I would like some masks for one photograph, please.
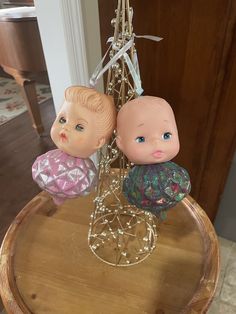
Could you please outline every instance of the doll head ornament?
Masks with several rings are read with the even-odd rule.
[[[142,96],[126,103],[119,111],[117,119],[117,137],[116,141],[119,148],[133,164],[152,164],[169,161],[177,155],[179,151],[179,141],[177,128],[173,112],[169,104],[162,98],[147,96]]]
[[[102,94],[91,88],[79,86],[73,86],[66,89],[65,94],[65,100],[51,128],[51,137],[58,149],[52,150],[38,157],[34,163],[32,169],[33,178],[43,190],[45,190],[51,194],[56,204],[61,204],[67,199],[87,195],[96,187],[98,178],[96,168],[89,156],[105,144],[109,139],[115,127],[116,115],[116,111],[113,99],[109,96]]]
[[[112,97],[106,95],[98,92],[94,89],[80,86],[73,86],[66,89],[65,94],[65,100],[59,113],[51,128],[51,137],[56,146],[61,150],[74,157],[87,158],[99,149],[108,141],[111,136],[115,126],[116,114],[115,106]]]
[[[123,190],[124,194],[130,203],[141,209],[149,211],[157,215],[161,215],[165,210],[174,206],[188,194],[191,188],[189,176],[185,169],[170,161],[173,158],[179,153],[179,141],[177,128],[173,112],[169,104],[162,98],[147,96],[142,96],[128,102],[120,109],[117,119],[117,145],[130,161],[135,165],[129,172],[123,183]]]

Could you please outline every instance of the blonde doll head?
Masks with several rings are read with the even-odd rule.
[[[112,97],[106,95],[98,92],[94,89],[81,86],[71,86],[65,90],[65,100],[59,113],[51,128],[51,138],[57,147],[68,154],[75,157],[86,158],[93,154],[97,150],[103,146],[110,138],[115,127],[116,119],[116,109]]]

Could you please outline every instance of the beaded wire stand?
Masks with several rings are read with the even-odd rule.
[[[139,263],[148,257],[154,249],[156,244],[157,234],[156,228],[157,220],[151,213],[143,211],[128,203],[122,193],[122,186],[123,180],[130,166],[129,162],[116,146],[115,135],[108,146],[104,149],[100,151],[99,166],[99,184],[95,201],[95,210],[91,215],[91,219],[88,237],[89,246],[94,254],[101,260],[106,263],[115,266],[129,266]],[[134,77],[139,75],[138,65],[134,43],[132,42],[131,48],[126,51],[126,56],[122,55],[109,67],[106,92],[114,98],[117,110],[127,101],[137,97],[137,86]],[[109,51],[110,60],[134,37],[132,23],[133,10],[129,5],[129,0],[118,0],[116,14],[116,18],[112,19],[111,24],[115,27],[114,35]],[[119,169],[111,168],[111,164],[117,159],[119,163]],[[130,69],[135,70],[136,74],[131,75]],[[128,64],[127,59],[132,63],[133,68]]]

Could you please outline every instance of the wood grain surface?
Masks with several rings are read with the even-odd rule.
[[[16,216],[29,201],[41,191],[37,184],[33,182],[32,178],[31,169],[34,160],[40,155],[55,147],[55,146],[50,137],[50,128],[55,118],[55,112],[52,99],[51,99],[39,105],[41,111],[44,127],[45,125],[45,134],[40,138],[32,129],[28,115],[28,111],[0,126],[0,145],[1,149],[0,160],[0,230],[0,243],[2,243],[3,238],[8,228]],[[0,298],[0,314],[3,308]],[[48,82],[42,81],[43,84]]]
[[[139,61],[143,90],[146,95],[158,96],[167,100],[173,108],[177,122],[181,146],[180,151],[175,161],[189,171],[192,183],[192,189],[191,194],[213,221],[219,206],[220,199],[236,147],[236,88],[235,52],[236,22],[236,1],[228,0],[158,0],[140,1],[130,0],[130,5],[134,10],[133,22],[134,32],[138,35],[148,34],[163,37],[163,40],[157,43],[149,40],[139,39],[135,40]],[[104,54],[108,47],[106,39],[113,35],[114,29],[111,25],[111,20],[115,15],[117,0],[98,0],[100,16],[101,41]]]
[[[28,108],[32,121],[33,128],[35,129],[38,134],[42,134],[44,130],[41,119],[34,82],[31,78],[35,76],[35,73],[43,73],[47,71],[39,31],[36,15],[34,11],[32,18],[25,16],[25,12],[17,13],[8,13],[0,16],[0,43],[1,47],[0,52],[0,64],[6,72],[12,76],[20,86]]]
[[[50,137],[50,128],[56,116],[52,100],[50,99],[40,105],[40,108],[45,128],[44,136],[40,137],[33,131],[28,116],[28,111],[2,125],[1,124],[0,148],[1,146],[0,163],[0,232],[0,244],[8,228],[16,216],[28,202],[40,192],[40,188],[38,186],[33,180],[31,171],[32,165],[37,156],[43,154],[49,150],[56,148]]]
[[[118,268],[107,265],[96,258],[89,249],[87,240],[89,217],[93,209],[93,195],[87,197],[66,201],[64,205],[57,207],[53,204],[48,194],[42,192],[31,201],[20,213],[13,222],[6,235],[2,245],[0,258],[0,292],[7,312],[16,314],[21,313],[89,313],[132,313],[205,313],[213,297],[217,282],[219,271],[219,256],[217,239],[213,228],[205,213],[191,197],[186,198],[177,206],[169,212],[167,220],[160,225],[157,247],[150,257],[142,263],[131,267]]]
[[[3,66],[10,67],[22,71],[34,72],[34,73],[46,71],[46,66],[42,46],[38,25],[36,17],[22,18],[15,19],[13,18],[6,21],[0,16],[0,41],[1,45],[0,54],[0,64]]]

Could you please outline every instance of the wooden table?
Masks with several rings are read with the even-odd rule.
[[[37,97],[34,78],[37,76],[45,75],[46,71],[46,66],[39,32],[35,9],[34,7],[25,7],[23,8],[3,9],[0,13],[0,66],[2,66],[3,70],[14,78],[20,87],[32,121],[32,125],[38,134],[41,134],[44,130],[42,123]]]
[[[113,267],[102,262],[93,254],[88,246],[87,239],[89,219],[93,207],[92,196],[66,201],[63,206],[55,207],[47,193],[42,192],[31,201],[20,213],[13,222],[8,231],[3,242],[0,255],[0,292],[7,312],[16,314],[23,313],[87,314],[116,314],[125,313],[129,314],[154,313],[164,314],[181,313],[205,313],[211,302],[215,291],[219,272],[219,257],[217,237],[211,224],[205,213],[193,199],[189,197],[184,199],[181,203],[169,212],[168,218],[160,227],[157,248],[147,259],[138,265],[127,267]]]

